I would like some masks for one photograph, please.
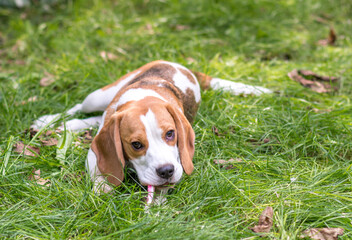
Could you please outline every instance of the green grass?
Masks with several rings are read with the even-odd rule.
[[[271,205],[274,210],[274,226],[268,238],[281,239],[297,239],[303,230],[313,227],[342,227],[346,232],[340,239],[352,239],[352,164],[352,105],[350,100],[352,96],[352,2],[345,0],[323,0],[319,1],[285,0],[214,1],[210,0],[180,1],[173,0],[157,1],[78,1],[58,2],[47,9],[37,3],[29,9],[0,9],[0,132],[0,237],[10,239],[23,238],[46,239],[233,239],[247,238],[261,239],[248,228],[253,227],[264,208]],[[164,59],[180,63],[213,76],[267,87],[277,92],[272,95],[241,97],[214,91],[203,92],[203,101],[193,128],[196,133],[195,172],[190,176],[186,176],[167,197],[169,202],[159,207],[155,206],[146,214],[142,199],[146,194],[130,173],[124,185],[117,188],[115,194],[94,195],[89,177],[82,174],[89,144],[69,147],[65,161],[61,162],[56,158],[56,146],[44,147],[37,138],[31,140],[26,130],[35,119],[45,114],[62,112],[83,100],[88,93],[113,81],[122,75],[154,59]],[[304,88],[286,76],[293,68],[313,70],[321,74],[340,76],[339,91],[328,94],[319,94]],[[19,140],[42,149],[39,157],[25,158],[14,152],[13,145]],[[316,46],[317,41],[327,37],[330,24],[334,27],[338,35],[337,46]],[[52,186],[43,188],[28,178],[34,168],[41,169],[42,177],[50,179]],[[243,162],[236,164],[234,169],[226,170],[214,164],[213,159],[243,158]],[[40,87],[39,82],[46,72],[55,76],[56,81],[48,87]],[[106,62],[99,56],[101,51],[112,52],[118,58]],[[224,136],[215,136],[211,130],[215,125]],[[37,96],[37,101],[20,104],[33,96]],[[326,19],[327,23],[316,22],[317,16]],[[74,135],[74,142],[79,141],[81,135]]]

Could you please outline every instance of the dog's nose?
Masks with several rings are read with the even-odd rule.
[[[167,179],[173,176],[174,172],[174,166],[172,164],[168,164],[166,165],[165,165],[157,169],[156,170],[158,176],[162,178]]]

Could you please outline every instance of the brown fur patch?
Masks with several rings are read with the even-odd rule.
[[[170,82],[173,82],[173,77],[176,72],[176,70],[173,66],[166,64],[162,63],[158,63],[147,69],[144,73],[143,71],[140,75],[130,82],[130,84],[132,84],[139,81],[143,79],[152,78],[156,78],[163,79]]]
[[[188,89],[186,90],[186,94],[183,94],[183,99],[184,113],[188,121],[192,124],[196,115],[199,105],[200,104],[196,103],[194,94],[192,90]]]
[[[157,60],[152,62],[151,62],[133,71],[126,74],[120,78],[116,81],[100,89],[104,90],[103,91],[108,89],[112,87],[117,85],[117,84],[131,75],[136,73],[136,72],[140,71],[140,73],[136,75],[134,79],[138,78],[138,77],[146,71],[151,68],[155,65],[159,64],[160,63],[164,61],[160,60]],[[130,84],[133,79],[131,79],[131,81],[124,86],[126,86]]]
[[[200,72],[196,72],[192,71],[197,78],[198,81],[201,87],[201,89],[206,90],[210,88],[210,82],[212,79],[213,78],[205,74]]]
[[[196,84],[196,79],[194,79],[194,78],[190,72],[189,70],[181,69],[182,68],[178,69],[182,72],[181,73],[187,77],[189,81],[193,83],[194,84]]]

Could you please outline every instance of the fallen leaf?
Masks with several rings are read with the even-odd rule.
[[[105,62],[108,62],[106,61],[110,60],[112,61],[117,59],[118,57],[112,53],[104,51],[102,51],[101,53],[100,51],[100,56],[102,57]]]
[[[24,52],[27,49],[28,45],[26,42],[26,41],[19,39],[18,39],[15,44],[11,47],[11,51],[16,54],[20,52]]]
[[[32,174],[29,178],[34,181],[38,184],[44,186],[44,185],[49,186],[50,186],[50,180],[47,180],[40,177],[41,171],[40,169],[37,170],[33,169],[35,170],[33,176]]]
[[[30,129],[26,129],[24,132],[24,136],[26,136],[29,132],[29,136],[31,140],[39,131],[38,129],[28,128]],[[48,131],[41,133],[42,134],[38,137],[41,139],[43,139],[44,136],[47,137],[51,135],[52,135],[53,132],[49,130]]]
[[[30,102],[34,102],[37,101],[37,96],[34,96],[27,99],[28,100],[21,101],[21,105],[24,105]]]
[[[337,82],[339,78],[331,76],[326,76],[318,75],[318,74],[313,72],[309,70],[298,70],[299,74],[307,78],[308,77],[312,78],[312,80],[318,81],[333,82]]]
[[[27,18],[28,16],[28,14],[24,12],[22,14],[21,12],[20,18],[23,20]]]
[[[31,140],[38,132],[38,130],[37,129],[29,128],[30,129],[26,129],[24,132],[24,135],[27,135],[29,132],[29,136]]]
[[[192,64],[193,63],[197,61],[191,57],[187,57],[186,60],[188,64]]]
[[[67,173],[63,175],[63,177],[64,179],[69,181],[72,180],[78,180],[76,181],[81,182],[82,180],[86,174],[86,172],[84,171],[79,171],[81,172],[71,173]]]
[[[55,82],[55,78],[54,75],[51,74],[47,72],[45,72],[44,75],[45,75],[40,81],[40,86],[45,87],[49,86],[50,85],[54,82]]]
[[[149,23],[145,25],[145,29],[147,30],[148,34],[152,34],[151,35],[155,33],[154,28],[153,30],[153,25]]]
[[[323,17],[319,16],[313,16],[314,20],[320,23],[324,24],[328,24],[329,22],[329,20]]]
[[[270,138],[266,138],[262,140],[252,139],[248,139],[249,142],[253,143],[253,145],[259,145],[263,144],[268,143],[272,140],[268,139]]]
[[[22,154],[25,156],[34,156],[32,157],[39,155],[40,150],[38,149],[40,148],[29,146],[25,146],[25,144],[21,141],[20,141],[15,144],[14,145],[15,149],[14,151],[20,154],[24,153]]]
[[[190,27],[186,25],[176,25],[175,28],[177,31],[181,31],[185,30],[190,29]]]
[[[84,133],[83,138],[83,142],[86,143],[90,143],[93,139],[92,132],[94,131],[90,130],[86,130]]]
[[[213,160],[214,164],[220,165],[221,168],[225,168],[226,170],[233,169],[234,167],[233,163],[238,163],[244,161],[240,158],[236,158],[234,159],[232,158],[228,160],[219,159],[217,160]]]
[[[22,65],[22,66],[26,64],[26,61],[24,60],[18,59],[13,61],[11,60],[8,61],[9,64]]]
[[[55,138],[50,138],[47,140],[41,140],[42,144],[45,146],[56,146],[58,144],[58,140]]]
[[[344,229],[340,228],[312,228],[304,231],[302,235],[300,236],[301,238],[310,237],[311,239],[320,240],[337,240],[338,238],[338,236],[343,235],[344,231]]]
[[[228,131],[220,132],[216,126],[212,126],[212,132],[217,136],[221,137],[226,135],[227,133],[228,135]],[[229,126],[231,127],[228,127],[228,129],[230,133],[234,133],[235,131],[233,126]]]
[[[307,110],[310,110],[316,113],[328,113],[332,111],[331,109],[319,109],[312,107],[307,107]]]
[[[333,27],[330,27],[330,29],[329,34],[327,39],[325,39],[319,40],[317,44],[322,46],[326,46],[328,45],[332,46],[335,45],[337,38],[336,32],[335,31]]]
[[[322,83],[318,81],[324,81],[326,82],[328,78],[330,82],[335,82],[339,79],[335,77],[320,76],[310,71],[293,69],[290,73],[288,73],[289,78],[297,82],[298,82],[305,87],[309,88],[313,91],[320,93],[325,93],[330,92],[335,89],[328,83]],[[308,76],[313,77],[313,80],[309,80],[302,76]]]
[[[213,132],[216,136],[220,136],[220,134],[217,127],[216,126],[212,126],[212,130]]]
[[[257,225],[252,228],[250,228],[253,232],[260,233],[266,233],[270,232],[271,229],[273,224],[273,208],[271,207],[267,207],[262,213],[259,218],[258,225]]]

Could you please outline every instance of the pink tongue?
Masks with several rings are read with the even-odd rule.
[[[155,187],[151,185],[148,185],[148,191],[147,204],[151,204],[153,200],[154,190],[155,192]]]

